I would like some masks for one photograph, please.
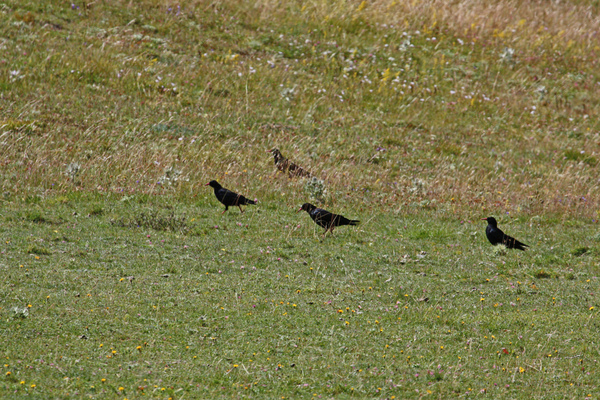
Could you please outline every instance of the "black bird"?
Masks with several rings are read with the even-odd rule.
[[[304,169],[283,156],[277,147],[273,149],[268,151],[273,154],[274,158],[274,162],[277,168],[282,172],[287,172],[289,177],[303,177],[310,178],[311,174]]]
[[[304,203],[298,211],[304,210],[307,211],[310,216],[314,221],[317,224],[325,229],[324,235],[328,230],[332,232],[334,228],[338,226],[349,225],[358,225],[360,221],[356,220],[350,220],[340,215],[334,214],[330,212],[323,209],[318,208],[310,203]]]
[[[225,209],[223,212],[227,211],[229,206],[238,206],[243,214],[244,211],[241,207],[241,205],[253,205],[257,202],[248,199],[243,196],[224,188],[215,180],[211,180],[206,186],[210,186],[214,188],[215,195],[220,202],[225,205]]]
[[[492,217],[491,217],[481,219],[487,221],[488,225],[486,228],[486,235],[488,239],[492,245],[502,244],[511,249],[515,249],[524,250],[529,246],[507,235],[501,230],[497,226],[497,221]]]

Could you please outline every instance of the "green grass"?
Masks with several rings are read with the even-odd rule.
[[[152,0],[79,3],[9,0],[0,9],[0,272],[1,398],[400,398],[485,396],[493,398],[578,398],[594,395],[598,386],[598,219],[600,191],[597,181],[599,49],[595,41],[597,5],[577,1],[544,3],[464,0],[452,5],[434,2],[192,2],[180,7]],[[359,227],[342,227],[326,237],[305,212],[295,213],[304,201],[322,202],[325,208],[362,221]],[[206,183],[212,179],[259,202],[241,214],[234,208],[225,214]],[[483,217],[495,216],[503,230],[532,247],[524,253],[490,246],[485,237]],[[311,183],[277,174],[268,150],[275,147],[319,179]]]
[[[244,215],[233,211],[221,216],[221,208],[208,189],[199,203],[178,203],[177,212],[161,196],[150,202],[124,201],[117,195],[68,195],[64,201],[41,200],[36,207],[54,223],[40,224],[19,216],[23,201],[6,203],[3,228],[2,334],[5,340],[2,391],[7,394],[104,398],[138,397],[145,393],[151,397],[310,397],[314,394],[329,397],[407,398],[431,391],[441,398],[486,390],[492,397],[538,397],[541,386],[558,395],[581,396],[594,391],[597,351],[593,338],[598,327],[595,294],[598,283],[595,257],[572,248],[576,244],[594,248],[594,225],[586,224],[574,229],[556,222],[523,224],[519,227],[504,222],[508,230],[531,245],[532,251],[496,254],[483,235],[484,222],[459,222],[433,210],[391,221],[384,212],[365,217],[360,228],[345,227],[324,238],[305,212],[298,214],[282,200],[274,211],[251,206]],[[159,229],[114,223],[118,218],[135,220],[140,215],[156,219]],[[160,228],[171,213],[188,228],[185,232]],[[102,215],[86,215],[89,203],[103,204]],[[13,310],[30,307],[27,317]],[[424,220],[438,221],[433,230]],[[354,216],[358,212],[349,208],[343,213]]]

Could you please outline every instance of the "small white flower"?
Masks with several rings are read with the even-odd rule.
[[[506,47],[508,48],[503,49],[505,50],[501,53],[500,57],[501,61],[508,62],[512,62],[515,51],[514,49]]]

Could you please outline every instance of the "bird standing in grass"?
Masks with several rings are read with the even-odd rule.
[[[273,154],[275,164],[279,171],[283,172],[287,172],[289,177],[304,177],[308,178],[312,175],[304,169],[283,156],[277,147],[273,149],[268,151]]]
[[[497,221],[492,217],[491,217],[481,219],[488,222],[488,226],[486,228],[486,235],[488,239],[492,245],[502,244],[511,249],[515,249],[524,250],[529,246],[507,235],[501,230],[497,226]]]
[[[241,207],[241,205],[253,205],[257,202],[248,199],[241,195],[229,190],[224,188],[215,180],[211,180],[206,186],[210,186],[214,188],[215,195],[220,202],[225,205],[225,209],[223,212],[227,211],[229,206],[238,206],[243,214],[244,211]]]
[[[334,214],[330,212],[323,209],[318,208],[312,204],[308,203],[304,203],[298,211],[306,210],[314,222],[325,229],[324,235],[328,230],[332,232],[334,228],[338,226],[349,225],[358,225],[360,221],[356,220],[350,220],[341,215]]]

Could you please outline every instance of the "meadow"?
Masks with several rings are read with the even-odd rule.
[[[599,185],[598,166],[600,135],[599,4],[581,1],[462,0],[452,1],[193,1],[182,4],[154,0],[77,2],[50,0],[8,0],[0,5],[0,321],[0,398],[188,399],[193,398],[373,398],[382,399],[472,397],[505,398],[596,398],[598,384]],[[307,201],[362,222],[325,236],[305,212],[296,212]],[[525,253],[489,245],[481,218],[495,216],[504,231],[531,246]],[[259,203],[225,212],[206,183],[213,179]],[[291,178],[277,171],[268,150],[275,148],[313,174],[315,179]]]

